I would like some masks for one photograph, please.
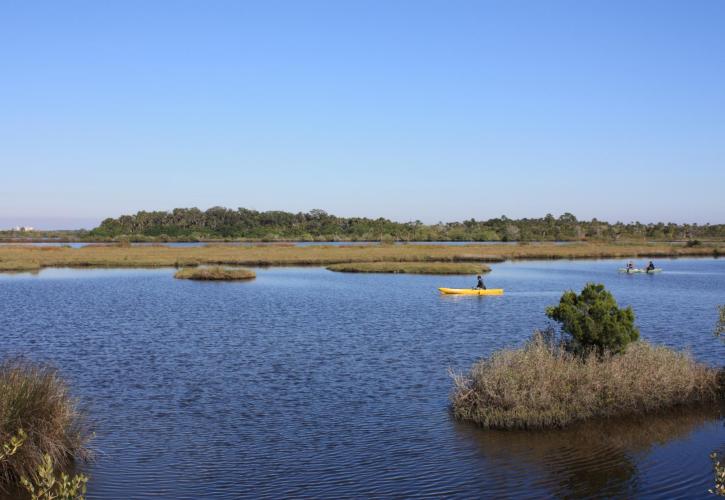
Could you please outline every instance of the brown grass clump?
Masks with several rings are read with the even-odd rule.
[[[642,342],[632,343],[623,354],[598,356],[593,353],[584,357],[573,354],[558,346],[553,346],[537,333],[523,348],[500,351],[476,363],[467,375],[454,375],[453,412],[457,419],[475,422],[483,427],[504,429],[558,427],[595,417],[608,417],[631,414],[641,414],[682,405],[712,402],[718,398],[717,370],[695,362],[688,354]]]
[[[78,408],[77,401],[71,396],[67,385],[53,368],[20,360],[13,360],[0,363],[0,444],[9,442],[22,429],[27,437],[15,453],[0,460],[0,487],[16,485],[22,476],[34,477],[37,468],[43,461],[45,454],[49,455],[54,463],[62,467],[74,459],[89,459],[89,452],[86,447],[89,438],[83,417]]]
[[[174,277],[178,279],[204,280],[217,281],[227,281],[246,280],[255,278],[256,274],[250,270],[239,268],[232,269],[216,266],[214,267],[188,268],[182,269],[176,272]]]
[[[340,272],[359,273],[398,273],[421,274],[448,275],[459,274],[472,275],[490,272],[490,268],[482,264],[439,262],[364,262],[362,263],[334,264],[327,267],[328,270]]]

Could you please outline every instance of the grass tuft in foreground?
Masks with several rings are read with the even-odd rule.
[[[621,354],[591,352],[588,356],[581,356],[565,350],[562,345],[551,342],[542,333],[536,333],[526,345],[518,349],[505,349],[474,364],[469,373],[464,375],[454,375],[454,390],[452,396],[453,413],[457,419],[475,422],[485,428],[514,429],[560,427],[589,418],[631,414],[642,414],[681,405],[714,402],[718,397],[717,370],[695,362],[689,355],[663,347],[656,347],[644,342],[634,342]]]
[[[255,278],[256,274],[251,270],[239,268],[227,268],[219,266],[213,267],[185,268],[180,270],[175,273],[174,277],[178,279],[221,281],[227,281],[246,280]]]
[[[481,264],[458,262],[363,262],[359,263],[354,263],[336,264],[328,266],[327,269],[331,271],[355,273],[398,273],[421,274],[446,275],[460,274],[465,275],[472,275],[490,272],[490,268],[488,266]]]
[[[53,368],[20,360],[12,360],[0,364],[0,443],[10,443],[11,448],[4,449],[0,461],[0,486],[18,484],[22,477],[34,478],[39,467],[48,459],[62,468],[74,459],[89,459],[89,452],[86,447],[89,437],[76,401],[70,394],[68,387]]]

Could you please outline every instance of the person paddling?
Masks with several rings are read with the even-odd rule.
[[[646,269],[647,272],[651,272],[655,270],[655,266],[653,262],[654,261],[649,261],[649,263]]]
[[[479,289],[485,290],[486,288],[481,275],[478,275],[477,278],[477,283],[476,288]]]

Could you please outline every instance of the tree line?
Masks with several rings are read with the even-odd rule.
[[[197,208],[177,208],[171,211],[141,211],[133,215],[123,215],[117,218],[108,218],[86,235],[90,239],[102,239],[126,237],[131,239],[178,240],[231,239],[320,241],[377,241],[381,240],[418,241],[558,241],[635,239],[666,240],[725,239],[725,224],[710,225],[662,223],[610,223],[593,219],[589,221],[578,220],[572,213],[566,213],[558,217],[548,214],[542,218],[511,219],[505,216],[481,221],[474,219],[458,222],[424,224],[420,221],[396,222],[383,218],[339,217],[318,209],[307,212],[292,213],[281,211],[262,212],[243,208],[234,209],[214,207],[204,211]]]

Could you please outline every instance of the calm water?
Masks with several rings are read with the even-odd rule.
[[[455,422],[448,413],[449,369],[462,370],[484,354],[523,342],[534,328],[547,325],[543,311],[567,288],[580,289],[588,281],[605,282],[622,304],[633,305],[643,336],[651,341],[690,350],[700,361],[722,363],[725,347],[712,337],[717,303],[725,303],[725,260],[657,260],[665,272],[654,276],[617,274],[620,261],[528,262],[496,264],[486,283],[507,289],[503,297],[449,297],[437,295],[437,286],[471,287],[473,277],[339,274],[316,268],[259,269],[256,281],[245,283],[201,283],[172,279],[173,270],[46,270],[37,275],[0,275],[0,355],[23,355],[57,364],[85,403],[96,430],[97,461],[83,467],[91,475],[90,498],[441,497],[706,497],[712,478],[708,453],[725,449],[725,430],[716,410],[689,411],[640,421],[612,421],[547,432],[491,432]]]

